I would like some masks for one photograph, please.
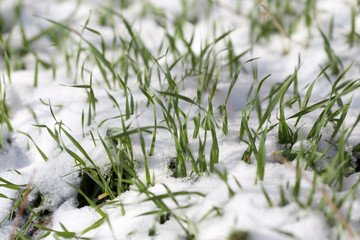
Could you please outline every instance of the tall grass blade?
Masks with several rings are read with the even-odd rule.
[[[9,81],[10,85],[12,81],[11,80],[11,68],[10,61],[7,51],[7,49],[3,40],[2,35],[0,35],[0,42],[3,48],[5,64],[5,69],[6,67],[7,74]]]
[[[48,159],[48,158],[44,153],[39,147],[31,136],[27,133],[23,132],[19,130],[17,132],[26,136],[31,140],[40,154],[45,161],[49,160]]]

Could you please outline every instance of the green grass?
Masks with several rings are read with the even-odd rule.
[[[26,222],[17,233],[16,238],[22,239],[30,236],[31,229],[38,228],[46,235],[53,233],[56,238],[81,239],[84,234],[105,224],[111,225],[102,206],[120,206],[125,216],[126,210],[119,197],[131,188],[156,206],[156,210],[141,214],[154,216],[154,224],[149,230],[149,236],[157,236],[157,223],[164,224],[172,218],[179,225],[187,239],[198,239],[197,223],[190,220],[183,210],[192,207],[177,200],[182,196],[207,197],[204,193],[193,191],[173,191],[163,183],[165,194],[156,194],[151,189],[157,182],[151,167],[151,160],[157,156],[159,131],[166,132],[172,138],[167,147],[174,149],[175,155],[166,165],[172,172],[169,177],[186,179],[192,176],[200,177],[216,174],[228,188],[228,200],[239,193],[230,182],[228,170],[221,171],[217,168],[222,159],[220,139],[229,136],[229,119],[228,104],[235,85],[242,78],[252,76],[253,80],[247,96],[247,104],[242,108],[237,131],[238,144],[244,144],[245,150],[238,157],[239,161],[256,165],[255,183],[263,195],[269,208],[278,206],[283,207],[294,201],[302,208],[321,210],[330,223],[339,225],[351,234],[348,222],[353,211],[350,203],[344,220],[339,210],[355,199],[358,182],[341,198],[336,198],[336,193],[343,190],[344,177],[360,171],[353,158],[359,163],[360,143],[350,147],[349,138],[360,121],[360,115],[352,126],[345,128],[345,121],[352,103],[352,96],[360,86],[360,79],[349,79],[347,75],[354,65],[344,67],[345,63],[332,47],[334,18],[327,35],[317,24],[317,0],[302,1],[302,11],[298,10],[296,1],[254,1],[253,10],[247,13],[237,10],[236,15],[243,15],[251,25],[249,49],[241,52],[236,51],[234,40],[230,38],[236,29],[225,30],[205,39],[201,46],[195,46],[196,25],[198,20],[189,14],[195,3],[182,1],[181,13],[171,22],[166,13],[147,2],[142,2],[144,8],[142,17],[151,16],[164,31],[164,39],[155,51],[150,50],[130,20],[119,11],[105,5],[88,17],[80,32],[73,29],[70,19],[60,21],[38,18],[52,24],[30,39],[26,36],[24,25],[20,27],[23,45],[20,49],[12,48],[11,43],[1,37],[0,42],[6,76],[2,76],[0,106],[1,134],[6,125],[11,135],[18,133],[26,136],[46,162],[49,158],[41,149],[36,138],[27,133],[12,127],[6,99],[6,84],[12,85],[12,73],[20,68],[28,68],[23,64],[25,56],[32,56],[35,61],[33,87],[38,88],[45,84],[39,77],[39,72],[47,69],[52,72],[53,80],[58,81],[58,63],[53,57],[50,63],[42,59],[31,46],[43,38],[50,39],[65,62],[68,75],[74,83],[66,86],[86,92],[85,107],[79,114],[81,118],[81,136],[76,136],[55,114],[53,108],[63,109],[68,106],[53,106],[40,98],[41,103],[49,107],[49,114],[55,122],[52,127],[40,122],[34,110],[28,106],[36,122],[34,126],[46,132],[56,144],[57,148],[74,160],[74,169],[82,180],[79,185],[68,184],[78,192],[77,200],[80,207],[91,206],[99,213],[101,219],[79,233],[68,231],[65,226],[59,231],[37,224],[36,220],[46,218],[35,209],[40,206],[27,206]],[[311,36],[318,31],[321,36],[327,63],[304,89],[299,89],[298,77],[303,59],[299,57],[298,64],[290,75],[268,89],[264,88],[271,74],[259,79],[258,58],[248,57],[256,45],[266,43],[276,34],[295,43],[293,36],[300,24],[305,25],[310,37],[307,44],[311,44]],[[294,160],[294,184],[290,187],[279,185],[279,203],[266,188],[266,167],[271,158],[285,165]],[[94,148],[102,148],[108,161],[106,174],[82,144],[83,139],[91,139]],[[99,119],[99,89],[105,89],[115,114]],[[9,216],[11,220],[22,202],[25,186],[14,184],[0,177],[1,186],[19,192],[20,199],[13,199],[13,208]],[[114,36],[111,44],[106,42],[100,30],[89,26],[91,18],[97,15],[100,25],[112,27]],[[346,37],[350,48],[355,48],[359,39],[354,20],[359,7],[353,6],[351,10],[351,31]],[[303,175],[304,170],[311,170],[315,176],[310,181],[311,187],[305,200],[301,196],[302,181],[308,181]],[[321,101],[312,92],[320,81],[328,81],[329,91]],[[266,143],[269,135],[276,135],[278,147],[272,157],[267,154]],[[228,84],[223,102],[216,108],[215,104],[219,83]],[[227,239],[250,239],[248,231],[234,230]],[[137,119],[142,117],[144,109],[150,109],[152,116],[147,125],[139,125]],[[210,18],[208,10],[212,8],[229,8],[214,1],[209,1],[204,18]],[[200,222],[211,216],[221,217],[221,210],[215,206],[204,216]],[[86,31],[101,39],[99,45],[83,36]],[[107,129],[105,136],[99,133],[111,121],[117,121],[118,126]],[[329,186],[335,194],[331,199],[318,184]],[[304,130],[304,118],[315,115],[319,117],[312,122],[307,122],[308,130]],[[120,1],[120,9],[126,9],[133,3],[129,1]],[[191,97],[182,92],[189,86],[194,88]],[[300,141],[309,142],[308,148],[301,144],[300,149],[293,146]],[[116,26],[121,26],[128,35],[118,35]],[[322,194],[322,203],[317,204],[313,197],[317,194]],[[145,101],[139,103],[132,94],[141,94]],[[185,32],[185,25],[193,26],[193,30],[188,36]],[[110,57],[110,52],[120,48],[120,54]],[[284,54],[292,50],[284,43]],[[146,177],[142,180],[137,174],[143,171]],[[328,152],[335,149],[336,155],[332,158]],[[142,154],[133,154],[137,146]],[[67,48],[70,42],[77,50]],[[325,149],[320,147],[325,142],[329,143]],[[94,69],[100,72],[98,76],[93,75]],[[275,228],[281,234],[292,235]],[[0,147],[4,146],[2,134]],[[235,178],[238,188],[243,188]],[[213,28],[220,28],[215,21]],[[324,139],[325,133],[329,135],[329,139]],[[1,198],[9,198],[2,193]]]

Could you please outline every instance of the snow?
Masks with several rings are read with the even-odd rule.
[[[266,141],[267,162],[264,181],[256,181],[256,160],[249,165],[239,159],[248,146],[238,140],[242,109],[246,104],[248,91],[252,83],[251,66],[246,73],[242,71],[228,102],[229,133],[226,137],[219,128],[217,132],[220,154],[220,163],[215,167],[221,172],[228,171],[228,185],[215,173],[207,173],[176,179],[171,176],[166,163],[177,154],[171,136],[166,130],[158,130],[154,156],[148,156],[151,175],[155,175],[155,185],[147,189],[155,195],[167,193],[166,186],[173,192],[182,191],[198,192],[205,195],[183,195],[176,198],[180,206],[190,206],[182,209],[170,198],[164,199],[164,203],[180,217],[191,223],[188,230],[195,232],[198,239],[226,239],[233,230],[249,231],[251,239],[298,239],[351,239],[347,231],[336,225],[331,225],[323,212],[319,210],[323,195],[319,192],[314,193],[313,206],[301,208],[297,201],[305,204],[312,189],[312,183],[302,180],[299,199],[294,199],[291,189],[296,180],[296,171],[290,166],[279,164],[270,155],[283,147],[278,144],[276,131],[269,132]],[[68,183],[79,186],[80,178],[73,158],[59,147],[46,130],[35,126],[40,123],[54,130],[55,120],[46,104],[51,103],[56,120],[65,124],[65,128],[81,145],[96,164],[104,171],[108,168],[107,154],[99,140],[96,146],[88,133],[83,139],[81,112],[88,109],[87,95],[84,89],[71,87],[74,83],[71,74],[75,74],[75,65],[71,65],[70,75],[67,69],[63,53],[58,53],[50,41],[44,40],[33,46],[44,59],[54,59],[57,65],[56,80],[53,80],[51,69],[39,68],[38,87],[33,87],[35,59],[32,55],[25,59],[26,70],[12,71],[12,84],[6,84],[7,101],[14,132],[3,129],[4,145],[0,152],[0,177],[14,183],[26,185],[34,171],[34,178],[30,185],[35,189],[30,195],[30,200],[35,199],[38,192],[45,198],[41,208],[51,211],[51,223],[46,226],[56,231],[63,231],[62,225],[69,231],[80,233],[100,219],[100,214],[90,206],[77,208],[76,198],[77,192]],[[313,81],[327,62],[327,56],[323,48],[323,40],[316,28],[311,29],[312,39],[308,39],[307,29],[302,25],[293,36],[295,42],[291,42],[278,35],[271,36],[269,42],[264,42],[251,46],[248,35],[250,25],[246,18],[232,14],[219,7],[210,18],[223,27],[216,29],[218,34],[236,28],[230,36],[234,44],[234,50],[239,53],[253,47],[246,59],[260,57],[256,62],[260,79],[272,73],[264,84],[261,95],[268,93],[270,87],[292,74],[298,63],[298,56],[301,56],[301,67],[298,73],[299,89],[302,89]],[[102,206],[101,210],[107,214],[107,218],[101,226],[82,235],[93,239],[186,239],[185,232],[172,216],[162,225],[156,219],[156,214],[142,215],[159,209],[133,186],[116,199],[117,203]],[[80,31],[91,11],[92,15],[89,27],[101,32],[107,44],[112,42],[112,29],[97,25],[96,19],[100,6],[111,1],[81,1],[81,7],[73,13],[77,1],[48,1],[26,0],[21,15],[27,37],[36,36],[42,28],[52,26],[45,18],[59,21],[70,16],[76,23],[73,27]],[[325,32],[328,28],[331,16],[335,16],[334,40],[330,43],[343,62],[345,68],[354,61],[353,66],[347,75],[347,79],[358,79],[360,70],[359,47],[349,48],[344,35],[350,30],[350,3],[356,1],[319,0],[317,5],[320,10],[317,22]],[[109,90],[100,85],[101,73],[94,68],[93,75],[95,96],[97,100],[95,118],[90,126],[85,126],[84,132],[91,131],[96,139],[105,137],[108,128],[121,126],[119,119],[108,120],[99,129],[97,124],[120,114],[107,97],[107,92],[113,95],[124,113],[125,99],[121,90]],[[153,54],[157,52],[165,31],[150,17],[139,18],[143,1],[138,1],[123,13]],[[153,109],[145,107],[146,99],[137,86],[135,75],[129,85],[137,105],[139,117],[130,119],[138,126],[153,126]],[[345,178],[343,192],[339,192],[339,197],[356,185],[349,224],[359,235],[360,207],[359,173]],[[7,217],[13,206],[12,200],[0,197],[0,221],[5,219],[0,228],[0,240],[9,238],[13,224]],[[200,20],[195,28],[194,51],[199,51],[206,38],[213,35],[211,21]],[[172,19],[176,18],[181,8],[181,1],[158,1],[149,1]],[[324,79],[319,79],[315,85],[311,100],[314,103],[325,98],[332,86]],[[214,101],[214,109],[223,103],[229,87],[225,72],[220,78]],[[360,113],[360,92],[354,94],[345,125],[352,126]],[[145,173],[141,146],[136,136],[132,136],[135,157],[138,161],[137,174],[145,182]],[[304,125],[299,132],[300,136],[309,132],[318,114],[304,116],[299,125]],[[0,14],[7,20],[13,19],[9,9],[14,8],[16,1],[1,1]],[[15,26],[13,33],[5,33],[3,38],[11,37],[11,46],[16,47],[22,44],[19,26]],[[181,94],[192,97],[196,95],[196,83],[190,81],[182,86]],[[349,138],[349,144],[355,145],[360,143],[360,124]],[[190,15],[202,19],[202,6],[208,1],[199,1]],[[45,162],[33,143],[25,136],[17,131],[27,132],[49,159]],[[100,46],[100,37],[85,30],[84,37],[96,45]],[[185,113],[196,114],[197,109],[180,100],[179,104]],[[2,187],[0,192],[11,198],[18,198],[20,192]],[[198,140],[189,136],[190,148],[197,157]],[[284,189],[289,204],[281,207],[280,186]],[[292,149],[308,148],[311,143],[298,141]],[[71,141],[62,135],[65,145],[80,155]],[[116,32],[126,38],[125,27],[119,22]],[[191,38],[192,26],[186,25],[185,38]],[[147,152],[151,142],[151,135],[144,134]],[[249,124],[257,128],[258,119],[253,114]],[[274,206],[270,207],[262,189],[263,185]],[[314,174],[310,169],[301,173],[311,180]],[[346,202],[340,209],[345,216],[350,203]],[[118,57],[119,51],[109,52],[109,59]],[[149,230],[155,226],[156,236],[149,237]],[[331,134],[324,129],[324,139],[329,139]],[[296,113],[296,109],[288,109],[287,116]],[[324,149],[330,145],[324,141],[319,148]],[[252,6],[248,1],[244,1],[244,9]],[[306,48],[296,43],[297,42],[310,43]],[[2,75],[7,76],[1,59]],[[158,89],[158,82],[153,80],[153,88]],[[276,108],[271,120],[276,123]],[[333,191],[327,186],[323,186],[330,195]],[[189,134],[195,126],[189,122]],[[283,54],[286,46],[290,49],[288,54]],[[53,233],[44,239],[55,239]],[[36,120],[32,115],[30,108],[36,113]],[[208,160],[210,155],[208,150],[205,155]],[[85,72],[85,79],[89,79],[89,74]],[[158,108],[158,117],[163,116]],[[306,90],[299,93],[304,97]],[[327,205],[323,211],[330,211]],[[216,46],[218,50],[226,46]],[[208,140],[207,149],[212,144]],[[120,206],[124,206],[125,216]]]

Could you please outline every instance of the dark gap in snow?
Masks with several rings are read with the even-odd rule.
[[[100,204],[106,201],[111,195],[105,191],[105,187],[100,185],[101,182],[99,174],[93,169],[87,169],[89,170],[84,170],[79,174],[82,179],[80,185],[80,189],[86,196],[88,198],[95,204]],[[130,186],[129,180],[131,179],[129,174],[124,171],[124,170],[119,168],[117,173],[112,167],[106,177],[105,175],[105,180],[109,188],[114,195],[117,196],[121,193],[128,190]],[[88,201],[82,194],[78,193],[77,195],[78,207],[79,208],[90,205]],[[120,181],[121,186],[118,186]]]
[[[160,214],[159,217],[159,223],[161,224],[165,224],[169,219],[170,221],[170,214],[166,213],[162,213],[164,214]]]

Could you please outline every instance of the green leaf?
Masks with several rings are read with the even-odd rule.
[[[10,85],[11,83],[11,69],[9,57],[7,53],[7,49],[5,45],[1,34],[0,35],[0,42],[4,50],[4,54],[5,66],[7,73],[9,81]]]
[[[19,130],[17,132],[26,136],[33,142],[36,148],[44,160],[47,161],[48,159],[48,158],[44,153],[39,147],[30,135],[26,133]]]

